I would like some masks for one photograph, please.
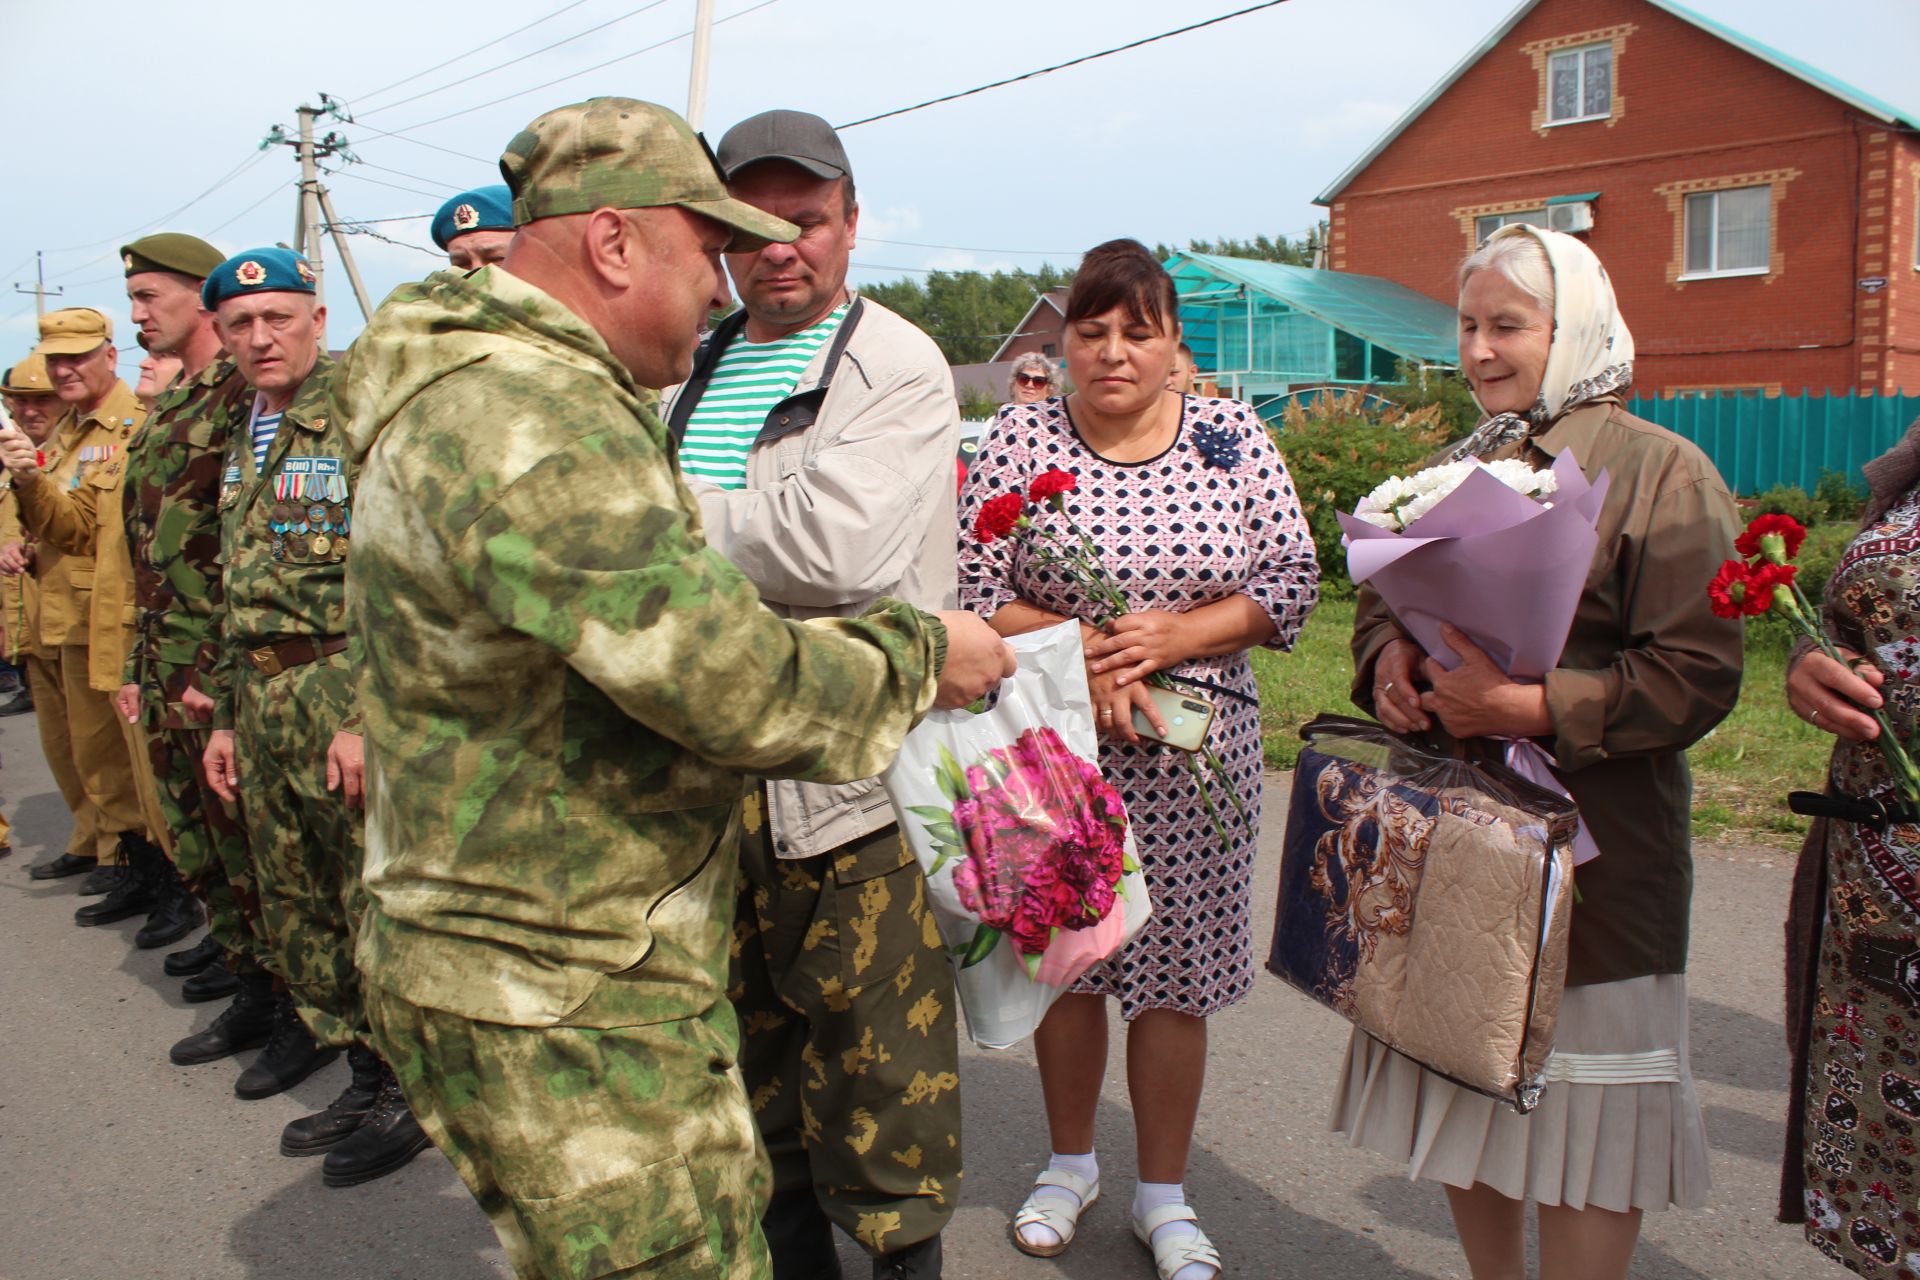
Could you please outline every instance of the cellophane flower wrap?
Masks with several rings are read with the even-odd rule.
[[[1565,450],[1544,477],[1517,463],[1454,462],[1376,488],[1356,515],[1340,514],[1352,580],[1376,589],[1396,620],[1426,652],[1451,671],[1461,660],[1444,642],[1440,626],[1447,622],[1462,631],[1513,680],[1539,681],[1559,663],[1598,543],[1596,526],[1610,483],[1605,472],[1589,483],[1571,450]],[[1566,794],[1551,770],[1551,757],[1531,738],[1508,741],[1505,762],[1532,781]],[[1599,852],[1582,822],[1575,840],[1575,863],[1588,861]]]
[[[1115,953],[1142,928],[1151,912],[1122,797],[1100,772],[1078,623],[1068,623],[1013,639],[1020,665],[984,709],[932,713],[910,734],[884,780],[907,842],[926,875],[932,912],[956,969],[957,987],[971,1038],[986,1047],[1007,1047],[1030,1035],[1054,1000],[1090,967]]]

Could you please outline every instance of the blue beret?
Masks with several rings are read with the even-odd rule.
[[[203,307],[210,312],[226,299],[266,292],[294,292],[312,294],[316,292],[316,276],[306,259],[290,250],[277,247],[263,247],[242,252],[224,261],[207,276],[201,291]]]
[[[453,197],[440,207],[431,224],[431,235],[436,244],[445,252],[453,238],[471,231],[484,230],[513,231],[512,198],[508,187],[502,183],[474,189]]]

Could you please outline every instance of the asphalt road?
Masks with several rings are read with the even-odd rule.
[[[241,1064],[231,1060],[182,1070],[166,1061],[169,1044],[208,1023],[222,1005],[185,1005],[156,953],[130,947],[138,921],[85,930],[71,924],[77,880],[31,883],[27,865],[61,849],[70,821],[45,769],[32,716],[0,720],[0,796],[15,825],[13,856],[0,862],[0,1270],[2,1280],[469,1280],[509,1274],[488,1226],[444,1160],[432,1150],[391,1178],[343,1191],[322,1187],[318,1160],[281,1158],[277,1138],[285,1122],[325,1105],[345,1083],[344,1061],[281,1097],[242,1103],[230,1091]],[[1250,1000],[1214,1020],[1209,1082],[1187,1188],[1232,1276],[1385,1280],[1466,1277],[1440,1190],[1325,1132],[1325,1116],[1346,1036],[1340,1020],[1266,977]],[[1833,1273],[1791,1229],[1770,1219],[1785,1104],[1779,967],[1790,860],[1774,850],[1700,849],[1692,960],[1694,1067],[1714,1149],[1715,1195],[1706,1210],[1649,1216],[1634,1274],[1647,1280],[1785,1280]],[[1073,1250],[1050,1263],[1018,1255],[1007,1242],[1008,1220],[1046,1154],[1044,1122],[1029,1052],[966,1050],[963,1069],[968,1170],[963,1202],[947,1235],[947,1276],[1153,1280],[1153,1265],[1127,1229],[1133,1154],[1121,1054],[1116,1047],[1098,1133],[1107,1198],[1089,1212]],[[1269,923],[1285,779],[1273,778],[1255,893],[1257,930]],[[856,1246],[843,1245],[849,1278],[868,1274]]]

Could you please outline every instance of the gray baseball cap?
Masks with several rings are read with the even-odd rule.
[[[837,179],[851,174],[849,160],[833,128],[820,116],[793,110],[772,110],[750,117],[731,128],[722,139],[715,154],[724,177],[730,181],[745,167],[764,160],[782,160],[793,163],[822,179]]]

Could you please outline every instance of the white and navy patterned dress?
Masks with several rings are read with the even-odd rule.
[[[1009,409],[989,428],[969,471],[961,502],[959,581],[962,606],[987,618],[1016,599],[1092,622],[1097,611],[1064,572],[1040,564],[1011,540],[979,544],[971,533],[982,503],[998,495],[1024,490],[1039,474],[1056,468],[1074,474],[1078,487],[1067,496],[1068,513],[1095,543],[1134,611],[1182,612],[1241,593],[1267,611],[1277,629],[1268,647],[1290,649],[1318,597],[1318,571],[1313,545],[1285,464],[1253,409],[1234,400],[1186,397],[1178,436],[1162,455],[1136,464],[1102,458],[1081,439],[1061,398]],[[1150,924],[1122,953],[1083,976],[1074,991],[1118,996],[1126,1019],[1152,1008],[1205,1017],[1239,1001],[1252,987],[1251,880],[1255,839],[1234,820],[1228,800],[1213,787],[1234,841],[1224,850],[1181,752],[1154,744],[1102,744],[1101,767],[1126,800],[1154,905]],[[1171,674],[1190,681],[1218,707],[1208,742],[1223,760],[1257,830],[1263,771],[1256,686],[1246,653],[1183,662]],[[1054,528],[1060,518],[1048,509],[1037,519]]]

